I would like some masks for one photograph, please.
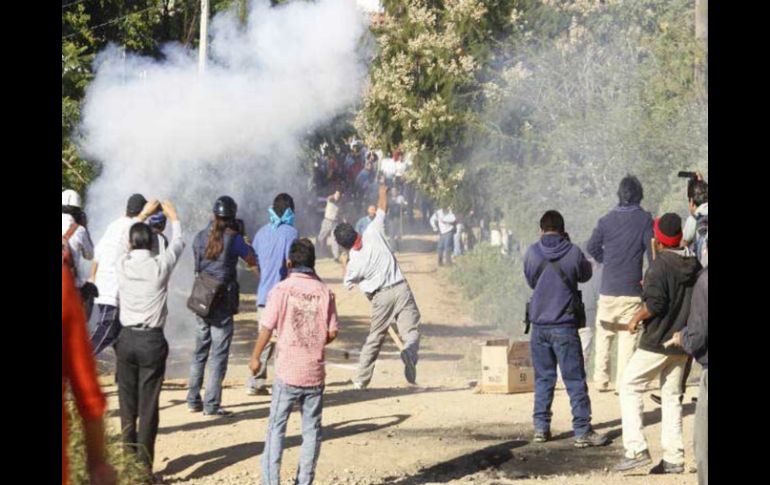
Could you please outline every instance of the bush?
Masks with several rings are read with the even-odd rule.
[[[464,295],[471,303],[472,315],[474,319],[486,325],[493,325],[513,337],[517,337],[523,334],[522,322],[526,303],[531,293],[524,278],[522,258],[518,254],[502,255],[499,247],[495,247],[483,242],[457,261],[451,274],[451,281],[460,287]]]
[[[110,426],[106,426],[106,432],[107,460],[115,469],[118,475],[118,485],[136,485],[142,483],[148,478],[144,466],[137,460],[133,454],[123,449],[120,432],[115,432]],[[69,434],[68,453],[70,480],[71,485],[86,485],[90,483],[88,474],[85,450],[85,439],[82,421],[76,410],[74,403],[70,400],[65,403],[68,416]]]

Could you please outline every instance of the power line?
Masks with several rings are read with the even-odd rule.
[[[102,27],[119,21],[136,14],[142,13],[159,7],[154,6],[150,7],[144,9],[135,11],[123,16],[115,18],[104,23],[93,26],[89,26],[88,29],[92,31]],[[78,33],[76,32],[63,37],[62,36],[62,40],[78,35]]]

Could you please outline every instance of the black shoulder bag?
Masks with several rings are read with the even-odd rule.
[[[214,276],[200,270],[199,263],[196,257],[196,265],[195,269],[196,275],[190,296],[187,301],[187,308],[199,316],[204,318],[209,315],[214,302],[224,289],[225,284]]]

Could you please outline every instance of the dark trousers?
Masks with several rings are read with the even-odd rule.
[[[553,327],[534,325],[530,343],[532,360],[535,373],[535,400],[533,418],[535,431],[550,431],[551,409],[557,377],[557,366],[561,371],[561,375],[569,396],[573,415],[573,429],[576,437],[580,437],[591,431],[591,406],[587,386],[581,342],[577,327]]]
[[[116,344],[117,370],[120,376],[120,382],[118,388],[120,413],[123,443],[136,453],[139,460],[145,464],[151,473],[154,457],[154,450],[159,421],[159,397],[164,377],[168,352],[168,344],[161,329],[136,330],[128,327],[123,329]]]
[[[103,350],[114,343],[118,337],[121,331],[121,327],[119,317],[119,308],[111,305],[100,304],[96,304],[95,311],[93,314],[95,321],[92,328],[91,341],[94,353],[94,356],[98,356]]]

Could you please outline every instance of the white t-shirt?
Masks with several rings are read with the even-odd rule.
[[[114,306],[118,307],[118,282],[116,269],[119,259],[129,253],[129,234],[131,226],[140,220],[126,216],[123,216],[110,224],[96,246],[94,258],[98,264],[95,281],[99,294],[94,303]]]
[[[408,168],[409,168],[407,162],[402,159],[401,161],[395,162],[394,163],[394,173],[396,177],[401,177],[403,178]]]
[[[94,249],[93,244],[87,231],[83,226],[79,226],[68,240],[71,250],[73,260],[73,264],[76,270],[76,285],[79,289],[87,280],[87,275],[85,269],[82,264],[82,259],[91,260],[94,256]],[[75,221],[71,215],[62,213],[62,236],[67,233],[70,227]]]
[[[371,293],[381,288],[393,285],[405,280],[396,260],[387,242],[384,229],[385,212],[378,208],[375,217],[365,230],[362,236],[362,246],[360,250],[351,249],[349,253],[349,259],[344,280],[345,287],[349,290],[357,283],[361,291],[365,293]]]
[[[329,220],[333,222],[337,222],[338,214],[340,209],[338,204],[331,200],[327,200],[327,204],[325,208],[324,218]]]
[[[387,179],[391,179],[395,177],[397,168],[396,163],[392,158],[385,158],[381,160],[380,171]]]

